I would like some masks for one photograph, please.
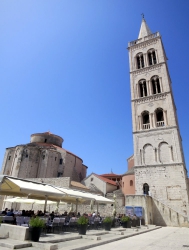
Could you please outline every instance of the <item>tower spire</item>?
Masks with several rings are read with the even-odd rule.
[[[152,34],[152,33],[147,24],[144,18],[144,14],[142,14],[142,21],[139,34],[138,39],[142,38],[151,34]]]

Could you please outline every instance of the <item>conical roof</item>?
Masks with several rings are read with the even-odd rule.
[[[151,34],[152,34],[152,33],[149,28],[144,18],[143,17],[142,21],[139,34],[138,39],[142,38]]]

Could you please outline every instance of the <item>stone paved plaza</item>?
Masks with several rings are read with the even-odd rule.
[[[119,250],[127,249],[132,250],[182,250],[189,249],[189,228],[167,227],[151,227],[148,229],[142,228],[137,231],[134,229],[128,229],[124,230],[114,229],[108,233],[103,230],[92,230],[88,231],[86,236],[81,237],[76,233],[66,233],[62,234],[48,235],[45,237],[41,237],[39,243],[32,243],[32,247],[23,247],[20,249],[33,250],[41,250],[39,249],[54,250],[58,249],[61,250],[77,250],[88,249],[99,250],[97,249],[106,250],[115,250],[115,248]],[[21,242],[9,239],[4,240],[0,238],[0,249],[3,250],[14,249],[13,247],[20,244],[29,243],[27,242]],[[6,246],[1,243],[5,242]],[[99,236],[102,239],[98,239]]]
[[[98,250],[96,249],[105,250],[115,250],[113,249],[123,250],[127,249],[132,250],[181,250],[185,250],[189,249],[189,228],[166,227],[163,227],[163,228],[143,234],[128,238],[98,247],[91,248],[91,250]]]

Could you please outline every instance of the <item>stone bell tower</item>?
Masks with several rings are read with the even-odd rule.
[[[129,43],[128,48],[129,52],[130,74],[131,99],[132,109],[132,120],[133,130],[135,173],[135,188],[136,195],[149,194],[156,199],[186,216],[188,215],[188,201],[187,178],[187,172],[184,159],[181,139],[174,100],[172,91],[170,75],[168,70],[167,59],[160,33],[159,32],[153,33],[150,30],[144,18],[143,17],[138,39]]]

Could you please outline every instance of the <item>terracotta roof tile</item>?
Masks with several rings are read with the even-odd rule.
[[[100,179],[107,183],[109,183],[109,184],[117,186],[116,182],[108,179],[99,175],[95,174],[94,175],[96,176]]]
[[[71,181],[71,185],[75,187],[77,187],[89,190],[89,188],[88,188],[84,185],[80,183],[75,181]]]

